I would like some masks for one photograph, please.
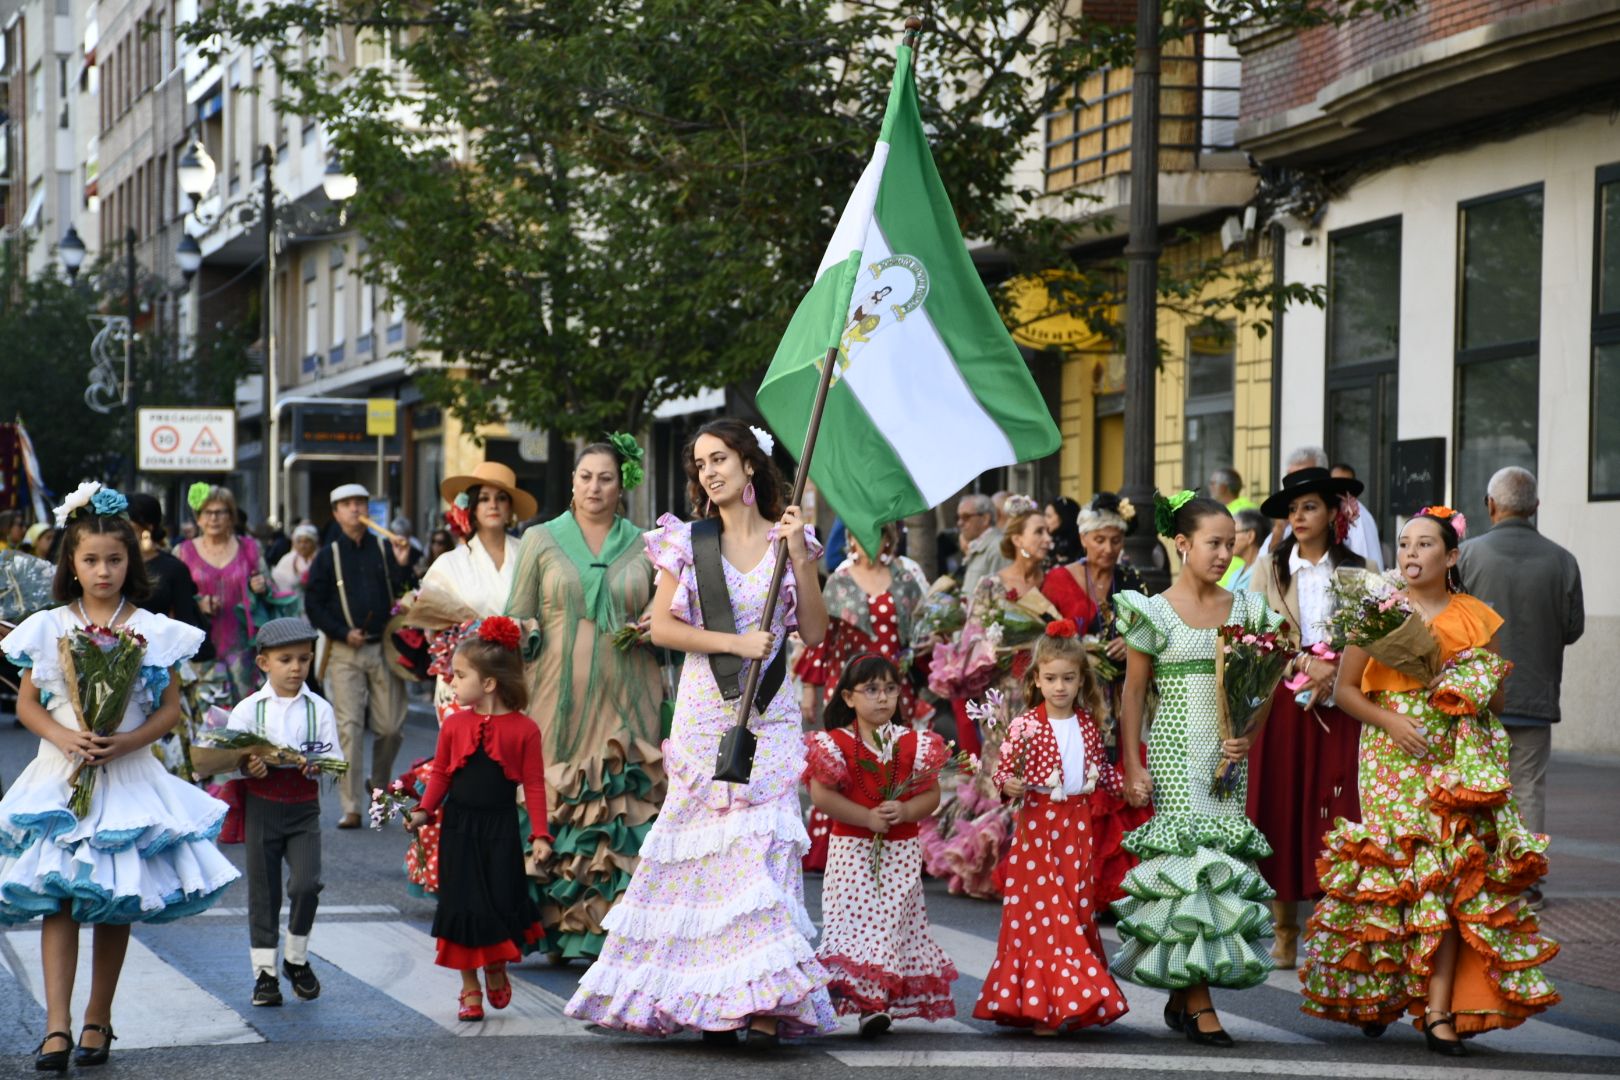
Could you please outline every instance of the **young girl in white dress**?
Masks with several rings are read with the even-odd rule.
[[[205,637],[201,630],[136,607],[149,586],[124,496],[96,485],[83,485],[56,513],[65,526],[54,587],[62,606],[32,615],[5,638],[0,648],[23,673],[17,718],[42,741],[37,756],[0,800],[0,924],[17,924],[43,916],[41,943],[48,1033],[36,1054],[37,1070],[66,1072],[70,1053],[78,1066],[103,1064],[113,1041],[112,1004],[134,921],[167,921],[205,910],[239,874],[213,844],[227,805],[169,774],[148,748],[181,719],[175,666],[195,653]],[[89,626],[126,629],[146,639],[141,673],[118,729],[107,736],[84,731],[76,717],[58,643],[75,629]],[[81,924],[94,924],[91,988],[77,1052],[69,1028]],[[80,820],[69,807],[75,773],[80,764],[98,769],[88,811]]]

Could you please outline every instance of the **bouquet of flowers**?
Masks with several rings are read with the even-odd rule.
[[[8,549],[0,552],[0,620],[15,624],[21,623],[29,614],[53,607],[52,590],[55,568],[51,562],[14,550]]]
[[[372,788],[369,810],[371,828],[380,831],[388,821],[397,819],[407,820],[418,800],[417,794],[408,777],[401,777],[394,779],[386,788]],[[419,835],[415,835],[413,850],[421,867],[426,867],[428,859],[426,850]]]
[[[1335,642],[1358,646],[1381,663],[1427,685],[1439,674],[1442,665],[1439,645],[1420,616],[1415,612],[1406,593],[1404,580],[1394,571],[1377,574],[1342,568],[1331,577],[1329,587],[1334,603],[1330,624]]]
[[[1118,679],[1122,673],[1122,667],[1107,654],[1107,642],[1095,635],[1086,635],[1081,640],[1086,649],[1090,665],[1097,679],[1104,683],[1110,683]]]
[[[943,639],[949,638],[963,628],[965,621],[965,611],[961,598],[951,591],[930,591],[917,606],[913,614],[914,635],[920,638],[930,635]]]
[[[284,746],[254,732],[225,728],[213,728],[199,734],[192,745],[192,761],[195,772],[200,775],[216,775],[237,770],[248,756],[255,756],[271,767],[294,767],[332,776],[345,775],[349,767],[347,760],[319,755],[315,746],[307,746],[299,750]]]
[[[969,775],[978,769],[979,761],[974,756],[958,750],[953,743],[945,743],[946,755],[938,762],[913,769],[909,775],[897,775],[890,768],[897,738],[905,730],[889,723],[876,731],[877,761],[857,756],[856,765],[877,776],[879,801],[898,800],[926,790],[938,781],[942,772],[952,768]],[[874,879],[880,876],[882,851],[885,838],[882,833],[874,837],[871,858],[871,868]]]
[[[1268,709],[1274,691],[1282,678],[1290,652],[1280,635],[1286,633],[1286,623],[1272,631],[1264,631],[1236,624],[1219,628],[1216,655],[1217,705],[1222,739],[1241,738],[1252,729]],[[1240,777],[1237,764],[1223,757],[1215,769],[1210,790],[1212,796],[1224,800],[1236,792]]]
[[[634,623],[628,623],[613,633],[611,640],[615,648],[621,652],[629,652],[648,639],[644,636],[640,627]]]
[[[998,668],[996,646],[999,640],[999,629],[987,630],[976,622],[966,621],[956,639],[936,646],[929,674],[929,689],[943,698],[969,697],[983,692],[995,678]]]
[[[144,637],[125,628],[112,628],[93,625],[76,629],[59,640],[60,661],[64,670],[74,712],[82,728],[96,735],[107,735],[116,731],[123,718],[132,693],[139,682],[146,645]],[[81,762],[71,777],[72,790],[68,809],[81,820],[89,811],[99,766]]]

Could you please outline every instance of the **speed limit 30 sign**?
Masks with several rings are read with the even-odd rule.
[[[161,407],[138,409],[138,447],[139,469],[143,471],[228,472],[235,468],[235,442],[236,422],[234,409],[222,408]]]

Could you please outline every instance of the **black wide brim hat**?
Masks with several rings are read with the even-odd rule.
[[[1269,519],[1287,519],[1290,503],[1302,495],[1314,493],[1332,497],[1336,500],[1345,495],[1358,496],[1364,491],[1364,484],[1359,480],[1348,478],[1335,478],[1327,468],[1307,467],[1288,474],[1284,477],[1282,488],[1268,497],[1261,506],[1261,510]]]

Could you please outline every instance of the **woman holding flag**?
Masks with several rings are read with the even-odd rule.
[[[828,975],[809,944],[814,929],[803,904],[800,859],[809,845],[798,804],[798,783],[806,762],[798,706],[784,681],[786,635],[796,628],[811,648],[823,641],[829,621],[815,570],[822,549],[794,506],[783,507],[783,482],[770,458],[771,436],[730,418],[704,424],[687,448],[688,495],[700,518],[693,524],[666,514],[644,541],[658,572],[651,627],[654,642],[686,653],[671,735],[664,745],[669,794],[641,849],[641,864],[622,899],[604,921],[608,937],[565,1012],[612,1029],[659,1035],[697,1029],[710,1041],[732,1043],[742,1031],[751,1040],[830,1032],[838,1024],[827,990]],[[714,778],[720,741],[737,717],[737,703],[722,696],[720,675],[737,673],[713,658],[727,654],[765,666],[751,728],[757,739],[749,781],[736,785]],[[781,542],[790,556],[770,626],[761,626]]]

